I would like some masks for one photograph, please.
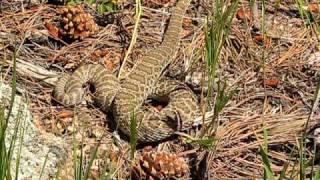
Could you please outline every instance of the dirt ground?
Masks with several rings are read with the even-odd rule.
[[[165,151],[183,158],[188,164],[188,173],[181,179],[201,179],[205,178],[234,179],[244,178],[259,179],[263,176],[264,165],[259,149],[263,142],[263,127],[268,131],[268,155],[272,170],[278,177],[283,167],[287,165],[286,177],[298,177],[299,141],[306,122],[310,119],[307,130],[311,132],[320,122],[319,110],[313,106],[317,83],[319,79],[320,58],[317,19],[318,9],[310,9],[307,3],[303,8],[312,16],[311,23],[302,16],[295,1],[266,1],[265,26],[266,37],[262,37],[262,2],[258,0],[252,8],[248,1],[240,0],[235,16],[232,22],[231,31],[221,52],[217,77],[227,81],[227,93],[233,90],[234,94],[219,116],[213,149],[206,149],[187,138],[190,134],[194,139],[199,136],[201,126],[162,142],[151,144],[153,151]],[[41,72],[30,73],[29,67],[33,65],[55,74],[72,72],[82,64],[99,63],[117,74],[130,44],[135,23],[135,9],[134,2],[117,2],[118,8],[117,12],[98,13],[89,5],[84,6],[85,11],[91,14],[99,27],[99,31],[90,37],[73,41],[60,37],[55,29],[61,20],[58,9],[64,5],[41,3],[35,0],[28,1],[4,0],[1,5],[0,24],[0,63],[5,82],[9,83],[12,75],[11,63],[14,47],[18,48],[18,64],[24,64],[25,71],[17,71],[18,81],[18,92],[27,92],[27,98],[39,128],[64,138],[72,146],[74,134],[77,140],[83,140],[83,149],[85,153],[85,165],[89,165],[90,153],[99,144],[99,149],[92,167],[92,179],[96,179],[104,171],[110,172],[117,179],[129,179],[134,162],[139,163],[139,158],[145,149],[144,145],[138,146],[136,160],[130,159],[130,144],[128,138],[118,131],[109,114],[105,114],[93,105],[91,95],[87,97],[88,101],[78,108],[76,116],[72,107],[65,107],[54,101],[52,93],[54,83],[49,83],[40,78]],[[206,62],[204,58],[205,50],[204,28],[206,17],[212,10],[212,1],[200,0],[191,3],[185,16],[179,50],[166,75],[187,83],[201,100],[201,89],[207,90],[207,83],[200,83],[206,80],[205,71]],[[136,43],[130,53],[126,68],[130,68],[142,54],[160,44],[175,0],[147,0],[142,2],[142,14]],[[308,159],[314,158],[313,143],[312,139],[308,139],[307,147],[304,151]],[[212,112],[217,92],[211,94],[207,116]],[[305,171],[310,174],[311,166]],[[114,131],[119,132],[119,136],[115,135]]]

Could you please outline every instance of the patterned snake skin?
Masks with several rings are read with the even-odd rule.
[[[90,64],[82,66],[75,71],[72,75],[65,75],[60,78],[57,83],[54,92],[54,97],[60,102],[65,105],[75,105],[80,103],[83,99],[85,92],[83,85],[88,82],[95,87],[95,91],[94,95],[95,101],[103,111],[107,112],[111,108],[113,111],[114,117],[120,130],[127,135],[130,135],[130,125],[132,117],[135,116],[137,123],[137,134],[139,142],[152,142],[161,140],[170,136],[177,131],[189,128],[194,118],[200,114],[199,109],[195,95],[183,83],[163,77],[164,71],[171,62],[174,55],[178,49],[179,41],[179,35],[182,29],[182,22],[184,13],[191,0],[180,0],[174,8],[171,17],[163,42],[158,48],[150,51],[143,57],[139,60],[128,74],[127,77],[119,82],[117,78],[102,66]],[[162,101],[167,101],[168,103],[160,112],[151,107],[144,104],[149,97]]]

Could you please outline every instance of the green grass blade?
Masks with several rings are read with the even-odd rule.
[[[320,168],[319,168],[315,175],[313,177],[314,180],[320,180]]]
[[[16,141],[18,137],[18,132],[21,122],[21,113],[20,111],[17,117],[17,119],[15,119],[15,123],[13,135],[12,134],[11,140],[7,153],[7,158],[6,156],[7,160],[6,169],[10,171],[11,163],[12,158],[15,147]],[[9,172],[8,171],[7,176],[11,176],[11,173]]]
[[[272,171],[270,163],[268,157],[267,153],[263,147],[261,145],[260,148],[260,153],[262,157],[263,162],[265,171],[265,179],[270,180],[274,180],[275,178]]]
[[[310,174],[313,175],[314,171],[314,166],[315,168],[314,164],[315,166],[314,162],[315,164],[315,159],[316,159],[318,154],[320,154],[320,153],[317,152],[317,145],[318,144],[314,143],[314,148],[313,149],[314,155],[311,160],[307,163],[307,167],[308,166],[310,162],[311,166],[311,170]]]
[[[136,152],[137,140],[137,121],[135,113],[133,112],[132,114],[130,128],[130,139],[131,155],[132,160],[134,158],[135,150]]]
[[[83,166],[84,160],[83,162],[84,155],[83,151],[84,143],[83,144],[84,139],[83,130],[82,132],[81,141],[80,150],[81,148],[80,155],[78,162],[78,167],[77,165],[78,170],[77,173],[78,171],[77,178],[75,179],[79,180],[82,180],[83,172]]]
[[[212,148],[216,140],[217,139],[215,139],[212,137],[206,137],[208,138],[203,138],[199,139],[191,140],[192,143],[196,143],[197,144],[202,148],[209,150],[212,150]]]
[[[75,120],[76,122],[75,118],[77,113],[76,108],[74,108],[74,113],[72,114],[74,114],[72,122],[72,131],[73,131],[72,135],[73,137],[72,144],[73,148],[72,146],[73,151],[72,149],[72,153],[73,159],[72,157],[73,163],[74,176],[75,180],[80,180],[79,177],[79,168],[78,164],[77,151],[78,143],[76,139],[76,129]]]
[[[208,94],[211,94],[212,90],[213,81],[215,77],[218,64],[219,60],[219,56],[223,46],[230,32],[231,28],[231,23],[236,11],[238,5],[238,1],[234,1],[223,13],[224,3],[217,0],[215,2],[215,6],[214,12],[216,12],[212,15],[211,24],[210,30],[207,23],[205,29],[205,39],[206,55],[205,53],[207,70],[209,75],[209,85]]]
[[[305,178],[305,169],[306,171],[305,164],[305,159],[306,159],[304,151],[305,149],[305,144],[303,139],[301,139],[300,142],[299,157],[299,165],[300,169],[299,170],[299,174],[300,180],[304,180]]]
[[[18,178],[19,174],[19,171],[20,163],[22,148],[23,141],[26,128],[26,115],[22,115],[24,116],[23,121],[23,125],[20,129],[19,145],[19,147],[17,155],[16,166],[15,179],[20,179]]]
[[[0,107],[0,128],[1,134],[2,136],[0,138],[0,159],[1,157],[0,166],[0,179],[5,179],[5,175],[6,171],[5,166],[6,168],[7,158],[6,160],[7,153],[5,143],[5,133],[2,133],[3,132],[5,131],[5,111],[3,106],[1,104]]]
[[[102,172],[99,178],[99,180],[110,180],[114,179],[114,174],[116,171],[118,167],[116,166],[118,165],[113,162],[108,163],[110,164],[104,166],[102,171],[100,172]],[[108,173],[106,173],[107,171],[108,169]]]
[[[16,72],[16,55],[17,57],[16,47],[14,48],[13,59],[13,66],[12,73],[11,88],[12,88],[10,104],[9,109],[5,122],[5,129],[9,120],[10,116],[11,115],[14,102],[16,93],[16,80],[17,82],[16,75],[17,75]]]
[[[39,180],[41,180],[45,167],[48,159],[49,151],[48,151],[45,157],[45,159],[42,167],[41,170],[39,178]]]
[[[87,168],[83,179],[86,180],[89,178],[91,170],[91,168],[93,164],[94,159],[96,159],[99,146],[100,146],[100,140],[99,142],[96,146],[94,150],[91,155],[88,165],[88,166]]]
[[[283,180],[285,178],[286,174],[286,172],[289,166],[289,162],[287,163],[285,163],[280,173],[280,175],[278,179],[279,180]],[[294,151],[295,153],[295,149],[291,149],[293,150],[290,152],[289,158],[292,158],[293,156]]]
[[[5,159],[5,163],[3,167],[1,168],[4,168],[4,172],[3,172],[6,179],[12,179],[11,174],[11,161],[14,149],[14,147],[17,137],[18,130],[20,123],[20,112],[15,122],[15,125],[14,130],[10,144],[8,150],[6,150],[5,141],[5,139],[3,139],[3,143],[4,151],[8,151],[5,153],[5,157],[2,157]],[[16,91],[16,56],[17,54],[16,47],[14,48],[13,59],[13,66],[12,73],[11,88],[12,88],[10,100],[10,104],[7,116],[4,122],[3,130],[2,131],[1,135],[2,137],[0,138],[5,138],[5,134],[12,111],[15,99]]]
[[[268,157],[268,135],[267,131],[265,127],[265,123],[263,120],[263,144],[260,148],[260,154],[261,154],[264,166],[264,179],[274,179],[273,173],[272,171]]]
[[[226,89],[226,81],[223,82],[222,86],[221,88],[221,83],[219,80],[218,85],[217,96],[214,107],[214,112],[212,121],[211,121],[207,127],[205,127],[202,135],[208,134],[207,133],[212,131],[214,129],[215,131],[218,126],[217,122],[216,124],[216,119],[217,119],[220,113],[227,104],[232,97],[234,93],[235,92],[231,92],[227,94],[225,93]]]
[[[231,30],[231,24],[238,6],[238,0],[233,2],[227,6],[225,2],[220,0],[215,0],[213,12],[212,16],[207,16],[207,22],[204,27],[205,35],[205,50],[206,68],[208,75],[208,91],[207,96],[210,97],[212,93],[214,81],[216,77],[216,72],[218,67],[219,61],[219,57],[224,44]],[[216,128],[216,120],[220,111],[224,108],[231,96],[225,94],[225,85],[223,89],[218,90],[218,94],[216,100],[214,110],[214,115],[211,122],[207,126],[203,128],[200,137],[204,137],[207,133]],[[211,22],[210,29],[208,24],[209,20]],[[211,134],[207,136],[213,136]],[[211,98],[207,98],[208,100]]]

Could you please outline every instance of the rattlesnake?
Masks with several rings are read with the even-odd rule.
[[[199,109],[195,95],[183,83],[165,78],[163,74],[168,65],[171,63],[172,59],[178,48],[179,42],[179,35],[182,29],[182,22],[184,13],[191,0],[180,0],[174,8],[172,12],[170,21],[162,43],[159,47],[148,52],[145,56],[138,60],[135,65],[123,80],[119,81],[111,72],[107,71],[103,66],[90,64],[82,66],[75,71],[72,75],[65,75],[60,78],[57,83],[54,92],[54,97],[63,104],[68,105],[74,105],[81,102],[85,92],[82,85],[87,82],[91,83],[95,88],[95,100],[102,110],[106,112],[112,107],[115,120],[118,124],[119,129],[126,134],[130,136],[130,124],[133,116],[137,119],[137,137],[139,142],[152,142],[161,140],[170,136],[176,131],[185,129],[189,127],[195,117],[199,115]],[[168,99],[168,104],[159,112],[143,104],[150,96],[159,99]]]

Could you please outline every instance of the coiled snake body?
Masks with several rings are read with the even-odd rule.
[[[171,62],[174,55],[178,48],[179,42],[179,35],[181,31],[182,22],[184,13],[191,0],[180,0],[174,8],[172,12],[170,21],[162,44],[156,49],[150,51],[136,63],[125,79],[119,82],[117,78],[102,66],[90,64],[82,66],[75,71],[71,76],[69,75],[62,76],[58,81],[55,88],[54,93],[55,98],[63,104],[68,105],[74,105],[80,103],[84,96],[83,84],[87,82],[91,83],[95,88],[95,100],[103,111],[107,112],[112,107],[115,120],[118,124],[119,129],[126,134],[130,136],[130,124],[133,116],[137,119],[137,137],[139,142],[152,142],[161,140],[170,136],[176,131],[185,129],[189,127],[195,117],[199,115],[199,109],[195,95],[182,83],[177,81],[168,79],[163,76],[164,71]],[[158,98],[166,97],[169,103],[159,112],[143,104],[150,96]]]

